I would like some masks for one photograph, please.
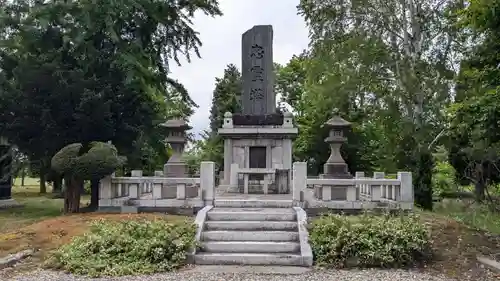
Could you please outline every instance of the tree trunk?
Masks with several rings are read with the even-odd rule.
[[[91,181],[91,188],[90,186],[91,192],[91,198],[89,207],[92,209],[96,209],[98,208],[99,196],[99,180],[94,180],[96,179],[92,180]]]
[[[67,184],[64,196],[64,213],[68,214],[71,213],[77,213],[79,212],[80,204],[80,200],[81,194],[80,192],[84,181],[82,180],[77,179],[73,177],[68,177],[67,180]]]
[[[53,181],[53,188],[52,193],[55,194],[61,194],[62,192],[62,177],[59,175],[55,175]]]
[[[25,186],[25,182],[26,170],[24,166],[21,171],[21,186],[23,187]]]
[[[475,179],[474,189],[475,199],[479,202],[480,202],[484,201],[485,197],[485,189],[486,187],[484,179],[483,170],[483,164],[481,163],[477,163],[475,167],[475,175],[476,181]]]
[[[433,163],[432,154],[428,150],[421,146],[416,152],[415,157],[417,159],[414,178],[413,180],[415,196],[415,204],[422,208],[426,210],[432,211],[433,207],[432,192],[432,173]]]
[[[42,164],[40,168],[40,194],[45,194],[46,192],[46,177],[47,171],[45,167],[43,162],[40,164]]]

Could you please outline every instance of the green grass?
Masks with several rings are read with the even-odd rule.
[[[37,178],[25,177],[24,183],[25,187],[39,187],[39,178]],[[17,178],[13,180],[13,183],[15,187],[21,187],[22,178]]]
[[[496,234],[500,234],[500,212],[492,210],[489,206],[482,204],[471,204],[469,200],[451,199],[446,199],[434,205],[434,212],[446,216],[463,223],[470,227],[490,232]]]
[[[0,210],[0,232],[9,231],[43,219],[54,217],[61,215],[63,210],[64,203],[63,199],[57,199],[53,198],[51,187],[47,184],[47,194],[39,194],[39,184],[38,179],[32,178],[26,178],[24,187],[15,184],[20,184],[21,180],[20,179],[14,180],[15,185],[12,190],[12,198],[24,206],[21,207],[9,208],[8,209]],[[82,204],[86,204],[89,200],[89,196],[82,196]]]

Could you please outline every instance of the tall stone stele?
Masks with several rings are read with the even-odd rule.
[[[185,146],[187,142],[186,133],[191,128],[184,120],[180,119],[173,119],[161,124],[167,133],[165,140],[171,146],[172,150],[172,155],[164,166],[163,173],[165,177],[171,177],[178,178],[187,177],[188,173],[188,167],[182,156],[184,151]]]
[[[330,156],[327,161],[324,165],[324,178],[333,178],[348,179],[353,177],[348,171],[348,167],[340,152],[341,145],[347,141],[347,139],[345,136],[346,131],[351,127],[351,123],[345,120],[339,116],[338,112],[335,108],[334,112],[334,116],[326,122],[323,126],[330,129],[329,135],[324,141],[330,145],[331,152]]]

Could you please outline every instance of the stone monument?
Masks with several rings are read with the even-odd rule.
[[[292,138],[296,136],[299,131],[293,125],[293,117],[291,113],[281,113],[276,110],[276,101],[274,91],[273,49],[273,31],[271,25],[257,25],[242,34],[242,73],[243,87],[241,100],[242,113],[226,112],[224,116],[223,126],[218,131],[219,135],[224,138],[224,184],[229,192],[252,192],[249,182],[258,182],[257,187],[252,191],[256,193],[288,193],[287,185],[282,182],[289,180],[289,172],[292,167]],[[277,179],[282,181],[275,183]]]

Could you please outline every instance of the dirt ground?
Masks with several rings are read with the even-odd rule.
[[[430,213],[421,214],[422,221],[428,225],[431,230],[433,247],[435,255],[434,260],[425,266],[422,270],[440,273],[463,280],[466,275],[471,280],[491,280],[492,277],[497,277],[500,281],[500,275],[496,275],[484,269],[477,261],[477,255],[483,255],[498,260],[500,252],[500,236],[489,234],[484,231],[473,229],[452,219],[449,219],[443,216]]]
[[[434,261],[430,262],[422,267],[422,271],[431,272],[461,279],[474,280],[495,280],[495,275],[481,267],[477,262],[477,255],[487,256],[498,260],[500,251],[500,236],[489,234],[483,231],[473,229],[452,219],[433,213],[421,213],[421,219],[431,230],[435,256]],[[0,257],[29,248],[38,250],[34,256],[13,269],[5,270],[0,275],[0,279],[7,277],[12,274],[38,267],[49,252],[63,244],[68,243],[72,237],[85,233],[88,229],[89,224],[96,219],[123,220],[138,219],[143,218],[150,219],[165,218],[164,214],[94,214],[90,213],[51,218],[40,221],[13,231],[0,233]],[[187,217],[167,215],[167,218],[174,221],[185,220]],[[500,280],[500,275],[496,277]]]
[[[16,253],[22,250],[29,249],[34,249],[36,252],[32,257],[19,264],[14,268],[0,271],[0,279],[9,277],[13,274],[24,271],[33,269],[41,265],[46,256],[53,250],[64,244],[70,242],[73,237],[81,235],[88,231],[91,222],[99,219],[103,219],[115,221],[123,220],[154,219],[164,218],[174,221],[182,221],[190,218],[189,217],[158,214],[107,214],[90,213],[86,214],[77,214],[47,219],[37,222],[14,231],[0,233],[0,257],[4,257],[9,254]]]

